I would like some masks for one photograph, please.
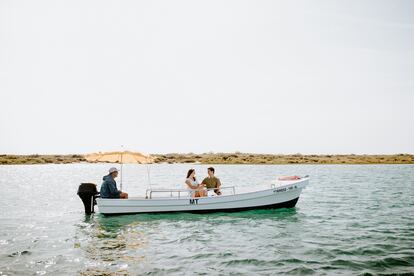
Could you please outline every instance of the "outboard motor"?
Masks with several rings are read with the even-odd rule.
[[[97,190],[96,184],[92,183],[81,183],[81,185],[79,186],[77,194],[81,199],[84,205],[85,209],[85,213],[88,214],[94,213],[94,205],[96,205],[96,203],[95,198],[99,197],[99,194]]]

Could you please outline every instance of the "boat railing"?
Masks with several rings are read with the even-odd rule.
[[[211,188],[203,189],[205,188],[199,189],[153,189],[151,188],[146,190],[146,194],[145,198],[148,199],[152,199],[152,195],[155,193],[165,193],[169,194],[169,197],[176,197],[181,198],[183,193],[186,197],[187,196],[192,192],[199,191],[213,191],[217,189],[217,188]],[[235,190],[235,186],[226,186],[218,188],[221,190],[230,190],[234,196],[236,194]]]

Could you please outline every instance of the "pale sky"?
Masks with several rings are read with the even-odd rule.
[[[35,153],[82,153],[126,149],[154,153],[181,152],[203,152],[310,153],[414,153],[414,1],[240,1],[142,1],[104,0],[32,1],[0,0],[0,153],[30,154]]]

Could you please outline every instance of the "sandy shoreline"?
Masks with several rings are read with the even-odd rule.
[[[179,163],[221,164],[414,164],[414,154],[375,155],[356,155],[352,154],[346,155],[312,155],[292,154],[288,155],[272,154],[236,153],[211,153],[195,154],[191,153],[187,154],[172,153],[168,154],[153,154],[154,159],[154,163],[166,163],[170,164]],[[82,163],[93,163],[86,160],[84,155],[79,154],[61,155],[10,155],[2,154],[0,157],[0,165],[33,164],[59,164]]]

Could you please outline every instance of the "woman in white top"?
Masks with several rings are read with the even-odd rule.
[[[190,169],[187,174],[187,178],[185,182],[188,188],[195,191],[191,191],[190,194],[193,197],[202,197],[207,195],[206,191],[204,189],[203,190],[204,186],[203,184],[199,184],[195,177],[195,171],[194,169]]]

